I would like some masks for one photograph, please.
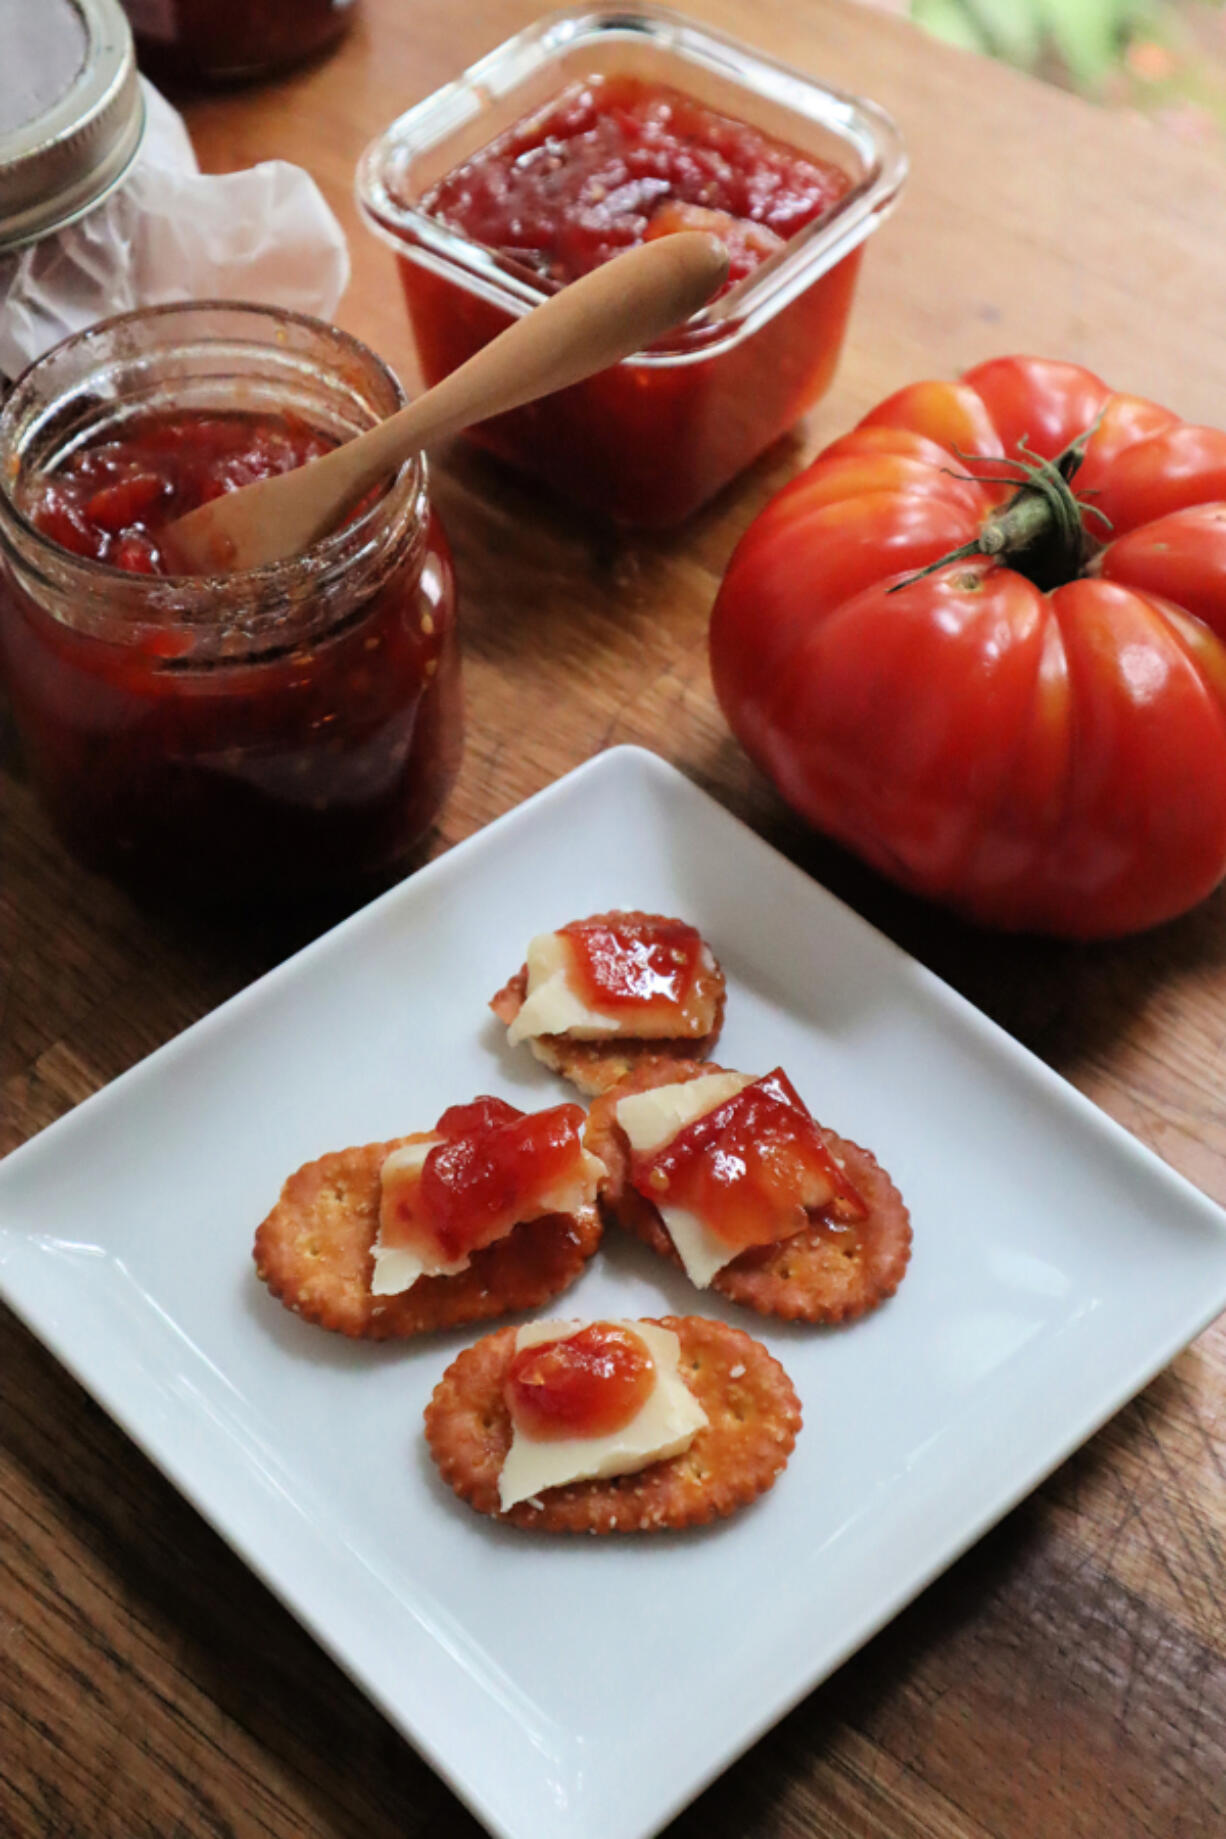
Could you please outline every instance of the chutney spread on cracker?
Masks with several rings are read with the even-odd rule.
[[[433,1131],[333,1153],[296,1171],[255,1237],[257,1272],[282,1301],[309,1320],[350,1335],[380,1338],[413,1334],[537,1306],[555,1296],[575,1278],[600,1241],[600,1221],[593,1199],[603,1167],[581,1142],[582,1109],[569,1104],[528,1115],[500,1099],[484,1098],[446,1110]]]
[[[503,1398],[511,1418],[512,1440],[499,1477],[500,1506],[505,1510],[554,1486],[630,1473],[685,1450],[708,1419],[678,1373],[679,1345],[673,1332],[647,1322],[537,1322],[521,1327],[503,1385]]]
[[[714,1048],[722,1024],[725,990],[723,975],[710,949],[693,926],[668,916],[615,911],[569,923],[555,932],[538,935],[529,944],[525,965],[491,1001],[493,1012],[507,1025],[510,1044],[526,1043],[537,1058],[590,1095],[605,1090],[638,1065],[672,1058],[701,1059]]]
[[[497,1331],[463,1352],[444,1374],[425,1412],[426,1441],[445,1481],[473,1508],[524,1528],[546,1531],[602,1533],[678,1529],[727,1515],[768,1489],[786,1464],[802,1421],[799,1402],[784,1369],[761,1345],[731,1325],[696,1317],[668,1317],[658,1320],[591,1324],[605,1336],[640,1339],[655,1370],[652,1392],[638,1401],[618,1429],[591,1437],[585,1458],[582,1438],[537,1438],[528,1466],[515,1461],[525,1439],[517,1416],[522,1380],[542,1371],[562,1395],[574,1387],[573,1367],[579,1368],[580,1422],[596,1411],[584,1362],[558,1355],[591,1332],[579,1323],[538,1323]],[[583,1470],[568,1481],[539,1481],[549,1470],[531,1463],[552,1449]],[[625,1407],[625,1371],[612,1374],[614,1389]],[[520,1486],[525,1476],[539,1482],[526,1495]],[[634,1451],[636,1425],[644,1431]]]
[[[693,1281],[767,1315],[817,1322],[847,1321],[874,1307],[897,1289],[910,1258],[910,1217],[896,1189],[871,1154],[815,1122],[781,1068],[761,1079],[693,1063],[642,1067],[595,1103],[584,1140],[609,1171],[599,1190],[603,1214],[685,1269]]]

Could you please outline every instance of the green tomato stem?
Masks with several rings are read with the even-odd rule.
[[[1006,470],[969,475],[981,483],[1015,484],[1017,489],[1007,503],[987,514],[976,539],[955,549],[895,584],[888,592],[898,591],[954,563],[979,556],[1012,567],[1045,591],[1081,575],[1095,546],[1085,527],[1084,513],[1091,512],[1110,528],[1109,520],[1098,508],[1084,504],[1073,492],[1071,482],[1083,460],[1087,443],[1098,425],[1098,419],[1052,461],[1035,455],[1024,436],[1018,443],[1018,458],[1005,459],[954,452],[962,464],[992,465]]]

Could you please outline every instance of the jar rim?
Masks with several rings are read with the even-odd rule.
[[[404,486],[408,498],[421,498],[427,486],[425,454],[412,455],[383,486],[374,502],[357,518],[345,523],[300,553],[255,567],[212,574],[141,574],[69,550],[37,527],[17,500],[14,492],[22,471],[12,432],[24,398],[41,371],[76,347],[83,350],[128,326],[210,313],[237,313],[330,338],[390,390],[394,412],[409,400],[397,375],[379,354],[352,333],[316,316],[264,303],[229,299],[192,300],[127,310],[69,334],[35,359],[16,378],[0,411],[0,507],[19,527],[22,537],[57,566],[79,567],[84,577],[140,597],[143,590],[158,600],[175,591],[201,597],[223,591],[230,596],[248,590],[261,598],[290,590],[305,567],[321,578],[376,537],[390,497]],[[268,349],[274,355],[278,346],[269,340]]]

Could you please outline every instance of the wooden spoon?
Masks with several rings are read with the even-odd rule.
[[[250,569],[299,554],[331,532],[364,494],[416,452],[471,425],[578,382],[645,347],[696,312],[727,278],[728,254],[722,242],[705,232],[671,234],[631,249],[569,285],[519,319],[429,391],[375,427],[301,467],[219,496],[166,526],[158,539],[175,573],[207,574]]]

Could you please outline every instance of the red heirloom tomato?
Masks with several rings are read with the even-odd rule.
[[[1147,400],[1114,392],[1091,372],[1067,363],[1020,357],[985,362],[956,382],[918,382],[886,400],[778,495],[752,525],[733,556],[712,616],[711,655],[716,694],[736,736],[798,812],[904,885],[993,925],[1085,938],[1128,934],[1179,914],[1204,897],[1226,873],[1226,432],[1189,425]]]

